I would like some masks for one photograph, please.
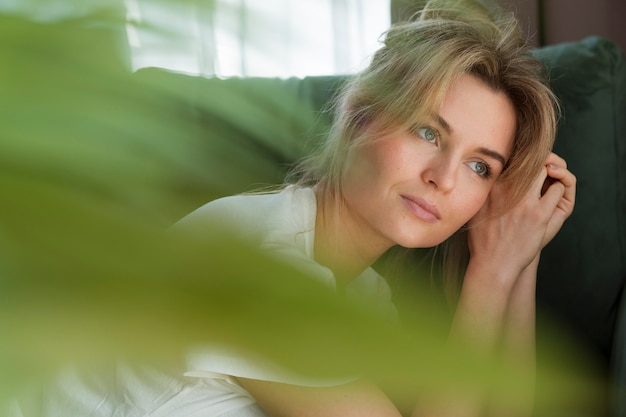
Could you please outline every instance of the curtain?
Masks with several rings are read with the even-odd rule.
[[[280,77],[353,73],[366,65],[370,56],[379,45],[378,38],[390,25],[389,0],[178,0],[125,0],[128,17],[128,35],[132,53],[133,69],[155,66],[188,73],[223,76],[271,76]]]

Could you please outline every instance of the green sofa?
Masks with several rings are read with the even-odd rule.
[[[579,42],[543,47],[533,52],[548,66],[552,86],[560,99],[562,111],[555,151],[567,160],[569,168],[578,178],[576,210],[558,235],[542,253],[538,282],[539,328],[548,323],[556,322],[577,348],[581,348],[597,360],[602,376],[610,382],[605,406],[608,414],[626,417],[626,295],[623,290],[626,276],[626,69],[622,52],[615,44],[602,38],[592,37]],[[288,167],[323,138],[333,113],[327,110],[329,102],[346,77],[336,76],[282,79],[260,78],[204,78],[151,68],[138,71],[133,77],[171,105],[171,111],[185,120],[188,133],[198,145],[197,156],[203,160],[203,171],[180,177],[178,186],[186,204],[174,218],[214,198],[281,182]]]

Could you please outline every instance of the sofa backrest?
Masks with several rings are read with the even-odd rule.
[[[537,51],[537,56],[550,67],[551,85],[561,101],[562,115],[554,150],[567,160],[569,168],[577,177],[577,198],[575,210],[560,232],[543,254],[538,285],[540,300],[556,313],[566,315],[604,352],[610,351],[616,311],[626,272],[626,130],[625,86],[626,76],[622,52],[612,43],[600,38],[589,38],[581,42],[546,47]]]

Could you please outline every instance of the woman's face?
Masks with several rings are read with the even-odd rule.
[[[434,246],[444,241],[473,217],[483,205],[494,183],[502,171],[511,152],[516,126],[515,109],[505,93],[494,91],[481,81],[470,75],[463,75],[448,91],[438,113],[425,123],[411,130],[390,134],[364,146],[351,148],[342,179],[342,194],[345,200],[349,225],[382,245],[399,245],[410,248]]]

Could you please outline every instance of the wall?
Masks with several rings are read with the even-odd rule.
[[[570,41],[576,41],[588,36],[594,35],[603,36],[616,42],[626,52],[626,0],[500,0],[500,3],[506,7],[512,7],[518,14],[522,26],[527,32],[531,41],[534,45],[546,45]]]
[[[613,40],[626,52],[626,0],[543,0],[544,28],[544,39],[546,44],[577,40],[589,35],[599,35]]]
[[[526,32],[532,45],[538,46],[570,41],[576,41],[588,36],[595,35],[602,36],[615,41],[626,53],[626,0],[499,0],[500,4],[507,8],[511,8],[516,11],[523,28]],[[406,17],[417,10],[424,4],[426,0],[391,0],[392,19],[398,20]],[[497,0],[482,0],[488,2]]]

